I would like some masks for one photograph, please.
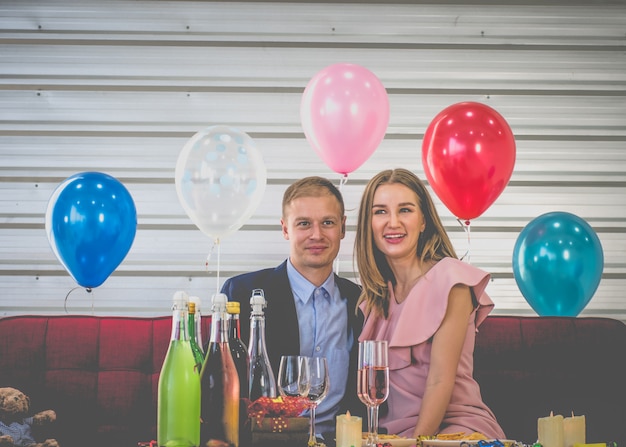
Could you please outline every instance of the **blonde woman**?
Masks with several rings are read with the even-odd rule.
[[[355,254],[363,289],[358,304],[366,319],[359,340],[382,339],[389,341],[390,391],[387,403],[388,411],[380,417],[380,425],[390,433],[412,437],[442,433],[481,432],[489,438],[504,438],[504,434],[494,415],[482,400],[478,383],[473,378],[473,354],[476,330],[494,306],[485,291],[490,278],[489,274],[458,259],[428,191],[416,175],[405,169],[382,171],[371,179],[365,189],[360,205],[355,243]]]

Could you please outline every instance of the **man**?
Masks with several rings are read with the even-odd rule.
[[[332,442],[335,425],[334,418],[338,412],[359,413],[364,407],[356,397],[356,359],[358,348],[358,338],[363,322],[361,313],[356,314],[356,303],[360,294],[359,285],[333,274],[333,264],[345,234],[345,209],[341,193],[329,180],[313,176],[297,181],[287,188],[283,196],[281,226],[283,235],[290,245],[289,258],[279,266],[236,276],[225,282],[222,291],[232,300],[241,302],[241,329],[243,342],[249,340],[250,297],[253,289],[262,288],[268,305],[265,311],[266,323],[266,344],[269,357],[275,376],[278,372],[281,355],[298,355],[326,357],[329,367],[331,388],[327,396],[316,409],[316,432]]]

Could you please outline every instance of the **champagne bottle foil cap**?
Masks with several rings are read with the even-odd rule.
[[[212,300],[212,312],[226,312],[226,307],[228,300],[227,296],[225,294],[221,293],[217,293],[213,295]]]
[[[189,304],[189,313],[195,314],[196,308],[195,310],[196,303],[195,303],[192,301],[190,301]]]
[[[201,301],[200,297],[196,296],[190,296],[189,299],[190,304],[191,302],[195,303],[196,312],[199,313],[201,310]]]
[[[240,303],[236,301],[228,301],[226,304],[227,312],[230,314],[239,314],[240,312]]]
[[[173,300],[173,306],[179,309],[186,307],[189,302],[189,298],[187,293],[183,291],[178,291],[174,293]]]

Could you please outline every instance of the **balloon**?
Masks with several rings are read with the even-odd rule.
[[[426,176],[433,190],[454,216],[460,219],[470,220],[479,216],[495,201],[507,185],[514,167],[516,152],[514,136],[506,121],[498,112],[483,104],[471,102],[464,102],[449,106],[438,114],[429,125],[424,136],[422,147],[422,161]]]
[[[258,206],[264,194],[267,174],[263,159],[254,142],[248,135],[232,127],[221,125],[217,125],[206,128],[192,136],[184,146],[178,158],[175,173],[175,184],[179,200],[188,216],[201,231],[210,237],[218,239],[236,231],[250,218]]]
[[[565,212],[551,212],[540,216],[531,221],[521,232],[514,247],[513,258],[513,269],[516,282],[527,302],[541,316],[577,316],[592,298],[600,282],[604,263],[602,246],[598,237],[589,224],[579,217]]]
[[[317,73],[308,83],[303,94],[300,111],[302,125],[306,139],[321,158],[333,171],[346,175],[361,166],[374,152],[384,137],[389,121],[389,104],[385,88],[378,78],[366,68],[353,64],[342,63],[329,66]]]
[[[132,198],[125,186],[112,176],[98,172],[84,172],[73,175],[62,182],[53,193],[49,201],[46,213],[45,226],[49,242],[54,253],[75,281],[82,287],[93,288],[101,285],[120,264],[127,254],[134,240],[137,224],[136,209]]]

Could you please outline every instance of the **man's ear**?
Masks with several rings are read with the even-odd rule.
[[[285,240],[289,240],[289,236],[288,227],[284,220],[281,217],[281,221],[280,219],[282,233]]]
[[[341,238],[342,240],[345,236],[346,232],[346,216],[343,216],[341,226]]]

